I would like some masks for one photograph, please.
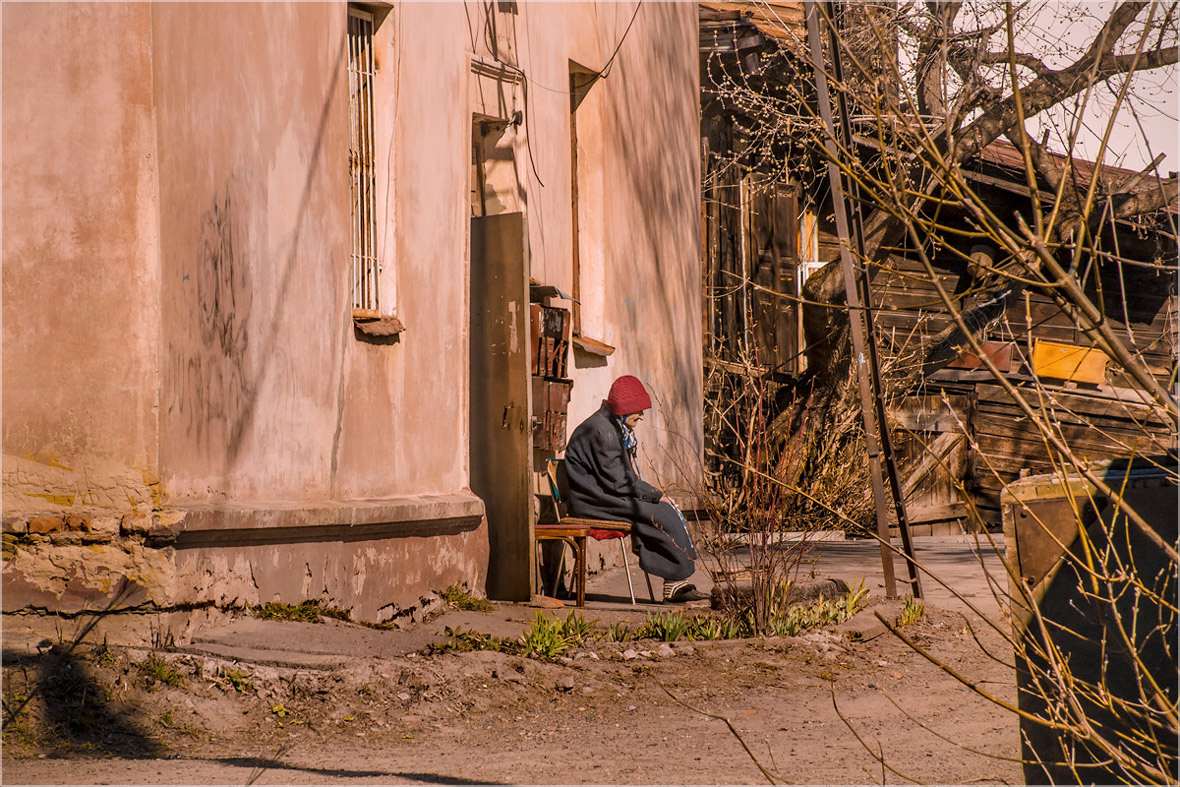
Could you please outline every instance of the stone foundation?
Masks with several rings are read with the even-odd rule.
[[[284,509],[201,508],[132,510],[121,514],[99,505],[64,505],[64,499],[41,510],[4,513],[3,611],[71,617],[99,612],[184,613],[169,628],[186,627],[185,615],[195,610],[232,610],[274,601],[296,604],[309,599],[349,612],[354,620],[374,623],[417,619],[436,602],[438,592],[457,582],[480,594],[485,590],[489,543],[482,502],[468,491],[356,504]]]

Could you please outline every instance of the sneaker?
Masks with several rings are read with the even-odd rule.
[[[704,601],[709,600],[710,596],[701,592],[696,589],[695,585],[685,581],[665,584],[663,594],[665,603],[680,603]]]

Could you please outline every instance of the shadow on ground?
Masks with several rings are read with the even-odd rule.
[[[247,767],[255,769],[247,783],[252,785],[264,772],[272,770],[298,771],[333,778],[372,778],[391,777],[429,784],[465,785],[488,784],[500,784],[483,780],[470,780],[464,778],[433,773],[415,772],[398,772],[371,770],[327,769],[297,766],[280,760],[252,757],[232,757],[206,760],[212,762],[245,768]]]
[[[86,662],[76,656],[72,650],[62,655],[51,651],[35,655],[3,651],[3,661],[5,668],[17,668],[10,672],[10,684],[5,687],[3,728],[5,747],[18,745],[29,740],[33,733],[29,721],[36,706],[42,720],[38,727],[42,745],[58,753],[84,753],[92,755],[115,755],[127,758],[154,758],[165,754],[164,748],[137,723],[136,713],[120,708],[108,689],[95,681]]]

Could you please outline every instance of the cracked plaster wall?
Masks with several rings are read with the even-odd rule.
[[[101,606],[124,576],[132,578],[130,598],[164,600],[170,595],[168,554],[142,544],[159,502],[157,450],[159,278],[156,144],[152,94],[150,13],[147,4],[3,4],[3,308],[3,438],[4,608],[39,607],[68,611],[86,606]]]
[[[378,69],[400,68],[397,100],[381,107],[391,202],[381,234],[406,332],[395,345],[364,344],[353,335],[348,313],[348,187],[336,164],[347,159],[347,81],[343,75],[344,6],[309,3],[178,4],[72,3],[3,5],[3,405],[4,607],[101,607],[130,576],[132,605],[252,602],[314,594],[372,621],[407,613],[429,592],[461,579],[481,588],[487,561],[486,525],[458,535],[259,546],[232,544],[173,550],[185,507],[283,509],[461,491],[468,483],[466,230],[470,117],[438,106],[465,107],[471,54],[516,62],[547,83],[564,84],[570,58],[590,67],[602,63],[628,25],[626,10],[588,3],[480,6],[472,16],[455,4],[397,4],[381,26]],[[569,429],[596,406],[614,374],[640,373],[660,401],[643,446],[655,476],[677,476],[670,450],[679,441],[699,455],[699,306],[696,302],[696,7],[661,4],[644,8],[596,104],[603,134],[603,256],[604,336],[620,349],[603,364],[570,359],[577,382]],[[535,161],[521,162],[535,276],[568,287],[570,249],[568,99],[540,92],[529,109]],[[494,53],[479,35],[488,13],[497,14]],[[661,106],[661,113],[636,115],[632,106]]]
[[[456,535],[346,541],[324,541],[280,545],[240,545],[177,551],[177,586],[184,597],[223,608],[269,602],[314,599],[326,606],[349,610],[353,619],[369,622],[416,619],[436,602],[436,594],[462,577],[469,587],[483,587],[487,562],[486,526]]]

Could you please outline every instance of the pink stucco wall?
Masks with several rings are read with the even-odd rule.
[[[343,54],[343,15],[322,4],[163,4],[152,5],[153,78],[160,154],[162,347],[161,438],[160,466],[170,504],[279,503],[329,499],[344,333],[348,324],[349,222],[347,180],[347,99]]]
[[[27,494],[35,492],[79,504],[91,498],[105,505],[142,499],[142,488],[156,467],[158,379],[158,270],[155,135],[151,73],[151,28],[147,6],[92,4],[7,4],[3,6],[3,383],[4,507],[6,514],[50,502]]]
[[[469,178],[472,112],[487,112],[472,65],[500,59],[528,75],[528,89],[504,89],[497,112],[522,112],[509,162],[529,231],[532,277],[571,287],[569,62],[602,68],[627,29],[633,6],[601,3],[397,3],[382,23],[378,67],[383,91],[376,113],[385,304],[407,327],[396,341],[364,342],[353,331],[350,310],[348,131],[344,3],[110,4],[7,4],[3,11],[4,206],[3,249],[5,608],[98,603],[103,577],[138,572],[144,579],[135,604],[248,603],[313,594],[372,620],[401,613],[454,580],[482,586],[489,556],[480,503],[468,490],[468,309]],[[696,5],[644,4],[596,96],[595,137],[599,269],[581,283],[599,302],[601,338],[619,348],[607,361],[574,358],[570,429],[597,407],[614,376],[631,372],[648,382],[658,403],[641,436],[649,473],[671,486],[691,488],[701,450]]]
[[[697,11],[692,3],[659,3],[637,6],[627,3],[521,3],[518,15],[501,15],[500,24],[512,23],[515,60],[531,78],[528,99],[531,154],[521,163],[528,185],[526,212],[529,221],[533,276],[572,292],[572,231],[568,77],[571,60],[587,69],[602,69],[618,49],[607,75],[590,89],[599,125],[580,120],[579,139],[597,135],[587,147],[601,152],[601,185],[579,183],[603,218],[581,232],[601,229],[602,235],[589,241],[600,248],[603,269],[595,272],[582,255],[582,300],[602,302],[601,335],[594,337],[617,348],[605,361],[579,353],[570,356],[574,383],[569,419],[570,430],[599,407],[615,377],[626,373],[641,377],[651,390],[656,406],[640,429],[641,453],[649,476],[672,488],[691,492],[699,481],[701,446],[701,373],[699,277],[699,201]]]

